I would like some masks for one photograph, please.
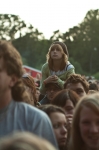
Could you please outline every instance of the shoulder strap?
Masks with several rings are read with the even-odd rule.
[[[68,64],[66,67],[66,72],[68,67],[68,66],[72,64]]]

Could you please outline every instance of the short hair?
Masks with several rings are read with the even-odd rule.
[[[14,100],[18,101],[22,101],[23,99],[27,99],[28,97],[26,91],[25,93],[25,89],[23,85],[22,80],[21,78],[23,73],[23,69],[22,65],[23,65],[21,57],[19,53],[11,43],[7,41],[1,40],[0,41],[0,58],[3,58],[4,62],[4,68],[6,69],[7,73],[9,76],[14,75],[17,77],[18,77],[18,79],[17,83],[13,86],[11,90],[12,90],[12,96]]]
[[[68,89],[64,89],[64,90],[59,91],[55,96],[52,101],[52,105],[53,104],[57,106],[64,107],[66,103],[67,100],[73,101],[72,102],[74,106],[74,108],[79,100],[79,96],[76,94],[77,93],[73,91]]]
[[[78,150],[82,149],[82,148],[84,145],[84,141],[82,139],[79,126],[80,119],[80,115],[81,111],[84,107],[88,107],[89,108],[93,111],[98,115],[99,115],[99,93],[93,93],[95,94],[90,94],[83,97],[82,98],[77,104],[75,110],[73,118],[71,133],[70,141],[69,146],[70,150]]]
[[[96,82],[93,82],[89,84],[89,90],[94,90],[99,91],[98,86]]]
[[[58,44],[52,44],[50,47],[48,52],[46,56],[48,64],[50,69],[53,70],[53,61],[50,54],[51,54],[52,47],[53,49],[55,47],[60,49],[63,54],[63,57],[61,65],[60,70],[63,70],[65,67],[68,60],[68,57],[65,52],[64,52],[62,47]]]
[[[50,117],[51,112],[52,113],[59,112],[65,115],[65,111],[60,107],[50,104],[45,104],[47,105],[42,105],[38,107],[39,109],[43,111]]]
[[[56,150],[52,144],[46,140],[44,139],[42,139],[35,135],[31,133],[27,132],[23,131],[25,132],[15,132],[12,134],[9,135],[11,136],[5,136],[5,137],[0,139],[0,150]]]
[[[71,83],[81,83],[84,88],[85,92],[88,93],[89,88],[89,84],[85,78],[79,74],[71,74],[67,79],[64,84],[64,90],[68,84]]]

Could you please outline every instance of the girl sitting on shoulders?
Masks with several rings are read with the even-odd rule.
[[[74,74],[75,72],[74,67],[68,60],[69,55],[68,52],[66,45],[63,43],[58,41],[54,41],[56,42],[52,43],[49,49],[47,56],[47,61],[42,67],[42,77],[41,81],[40,92],[43,94],[45,94],[45,84],[52,82],[57,83],[62,87],[63,90],[64,86],[64,82],[68,77],[70,74]]]

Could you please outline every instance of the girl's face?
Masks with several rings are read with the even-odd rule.
[[[95,113],[92,109],[87,107],[83,107],[80,113],[80,123],[79,121],[80,132],[83,142],[84,140],[85,146],[86,148],[92,150],[98,150],[99,148],[99,115]]]
[[[64,53],[62,47],[58,44],[56,44],[52,46],[50,51],[50,55],[53,60],[57,60],[62,59],[63,53]]]
[[[66,118],[64,114],[60,112],[55,112],[50,114],[50,118],[52,123],[55,135],[59,146],[64,146],[66,144],[67,134],[67,122]]]
[[[71,100],[68,99],[66,102],[65,106],[63,108],[65,111],[66,115],[70,115],[68,114],[73,115],[74,110],[74,106]]]

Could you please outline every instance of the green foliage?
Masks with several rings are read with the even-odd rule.
[[[29,66],[39,69],[41,69],[42,64],[45,63],[46,59],[46,55],[48,51],[49,45],[48,43],[50,42],[47,40],[36,40],[38,39],[34,37],[36,36],[32,37],[34,36],[30,37],[32,36],[28,34],[23,37],[18,39],[17,39],[13,41],[13,45],[17,48],[20,53],[22,57],[26,59]]]
[[[69,31],[63,34],[63,41],[66,43],[69,50],[69,52],[70,56],[74,58],[74,60],[75,60],[80,63],[81,66],[84,71],[89,73],[90,74],[97,72],[99,68],[99,58],[98,60],[99,52],[99,19],[99,9],[97,10],[92,10],[88,11],[88,12],[85,17],[82,23],[81,23],[77,26],[70,29],[69,30]]]
[[[8,14],[0,14],[0,38],[2,39],[6,39],[11,40],[15,39],[15,35],[18,34],[19,34],[20,37],[22,33],[22,29],[25,28],[26,28],[26,23],[22,20],[21,20],[19,16]]]
[[[27,65],[28,67],[28,64],[27,59],[22,57],[22,59],[23,65]]]
[[[44,38],[42,33],[39,32],[38,29],[34,29],[34,28],[31,24],[27,24],[18,16],[10,14],[0,14],[0,39],[14,40],[14,39],[23,37],[23,36],[27,34],[31,34],[31,36],[35,37],[37,39],[42,38],[40,37]]]
[[[96,77],[98,77],[99,65],[99,14],[99,9],[96,10],[92,10],[88,11],[84,19],[79,25],[69,29],[68,31],[64,33],[60,33],[60,31],[58,30],[54,31],[52,36],[51,36],[49,40],[45,39],[42,33],[37,30],[39,29],[34,29],[34,28],[31,24],[27,24],[22,20],[21,20],[19,16],[8,14],[1,14],[0,17],[0,38],[3,39],[12,40],[13,45],[17,48],[21,55],[23,59],[24,64],[26,64],[32,67],[39,69],[41,69],[42,65],[46,62],[46,55],[50,46],[52,42],[58,40],[63,42],[67,45],[69,53],[69,60],[75,67],[76,74],[77,73],[88,75],[93,75],[94,73]]]
[[[79,65],[79,62],[75,61],[72,57],[69,59],[72,64],[73,64],[75,68],[75,72],[79,74],[83,74],[81,75],[85,74],[83,75],[87,74],[82,70],[80,63]]]
[[[94,78],[98,80],[99,80],[99,72],[98,72],[92,76],[96,77]]]

